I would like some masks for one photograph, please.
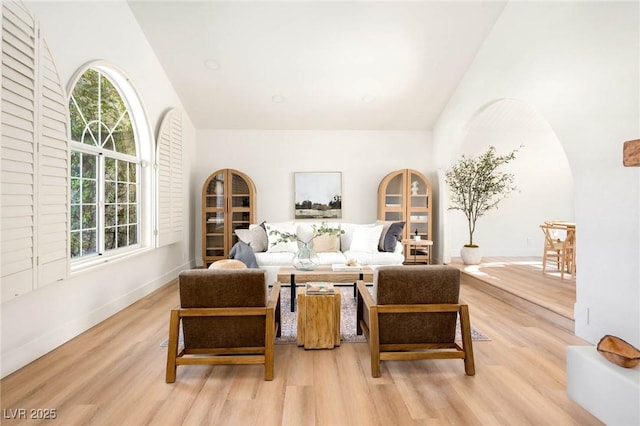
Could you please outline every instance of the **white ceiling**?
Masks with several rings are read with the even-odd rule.
[[[129,0],[130,7],[177,91],[189,115],[198,129],[430,130],[506,4],[502,1],[344,2],[281,2],[147,1]],[[206,68],[206,61],[214,61],[214,69]]]

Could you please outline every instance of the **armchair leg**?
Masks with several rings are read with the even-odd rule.
[[[378,311],[376,307],[372,307],[370,310],[370,321],[369,338],[371,357],[371,371],[372,377],[381,377],[380,358],[379,328],[378,317]]]
[[[176,372],[177,366],[176,361],[178,350],[179,326],[180,322],[179,311],[174,309],[170,312],[169,334],[167,354],[166,383],[174,383],[176,379]]]
[[[465,354],[464,362],[465,368],[465,373],[470,376],[475,375],[475,368],[473,352],[470,321],[468,305],[460,305],[460,317],[462,341]]]
[[[265,344],[265,360],[264,358],[265,366],[265,380],[269,381],[273,380],[274,370],[274,350],[275,330],[274,311],[267,308],[266,319]]]

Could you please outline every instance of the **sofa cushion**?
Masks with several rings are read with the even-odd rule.
[[[349,250],[359,252],[368,252],[373,253],[378,252],[378,247],[383,227],[383,225],[365,225],[354,228],[353,236]]]
[[[281,237],[277,234],[272,233],[275,231],[281,233],[296,234],[296,225],[291,222],[284,222],[282,223],[265,223],[265,227],[268,240],[268,247],[267,252],[276,253],[286,252],[289,253],[294,253],[298,251],[298,245],[296,240],[284,242],[279,242]]]
[[[312,248],[316,253],[325,252],[340,252],[340,241],[338,236],[334,236],[326,234],[317,236],[313,239]]]
[[[344,264],[346,263],[345,255],[341,252],[318,252],[317,254],[319,261],[321,265]]]
[[[398,241],[401,241],[405,222],[384,222],[382,231],[379,243],[379,251],[388,252],[395,252]]]
[[[260,225],[253,224],[247,229],[236,229],[235,232],[239,239],[250,246],[254,252],[263,252],[267,250],[268,246],[268,240],[266,230]]]
[[[256,259],[259,266],[284,266],[286,265],[291,266],[293,262],[294,253],[288,252],[262,252],[258,253],[255,253]]]

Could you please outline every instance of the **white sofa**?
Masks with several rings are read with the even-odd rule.
[[[285,266],[292,265],[293,258],[301,243],[311,241],[311,246],[318,256],[320,264],[326,265],[337,264],[344,264],[353,259],[361,265],[399,265],[403,263],[404,258],[402,245],[399,240],[402,234],[403,222],[379,222],[368,224],[358,224],[339,222],[305,222],[287,222],[252,224],[248,230],[236,230],[239,239],[250,246],[254,253],[258,266]],[[323,224],[344,230],[343,234],[338,237],[323,235],[313,238],[313,226],[319,227]],[[295,233],[299,242],[281,242],[276,234],[271,232],[275,230],[284,233]]]

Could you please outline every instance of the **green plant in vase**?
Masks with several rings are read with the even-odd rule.
[[[279,238],[271,245],[286,242],[299,242],[299,248],[293,259],[293,265],[296,269],[305,270],[314,270],[319,264],[319,259],[311,245],[312,241],[316,238],[323,235],[334,236],[338,237],[346,232],[339,227],[331,227],[326,222],[322,222],[319,226],[316,224],[312,225],[312,237],[307,241],[300,240],[296,233],[290,233],[273,230],[269,234]]]
[[[462,248],[461,255],[465,264],[476,264],[480,262],[479,246],[474,243],[473,236],[476,229],[476,221],[487,212],[497,207],[499,203],[517,188],[514,183],[514,175],[498,171],[499,167],[515,159],[517,149],[505,155],[496,155],[496,147],[490,146],[486,152],[476,157],[468,157],[463,155],[445,174],[445,181],[450,191],[450,203],[449,210],[460,210],[466,215],[468,226],[469,242]]]

